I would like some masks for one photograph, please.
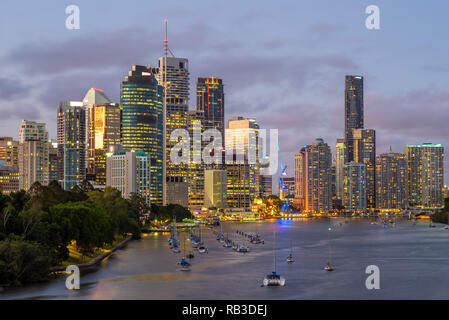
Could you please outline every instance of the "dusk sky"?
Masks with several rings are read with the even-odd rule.
[[[81,100],[90,87],[100,88],[115,102],[119,103],[120,85],[133,64],[157,66],[157,58],[163,54],[163,20],[167,17],[169,24],[169,45],[175,56],[188,58],[191,75],[191,109],[196,108],[195,85],[197,77],[214,76],[222,78],[225,85],[225,111],[227,119],[236,116],[254,117],[262,128],[279,128],[283,161],[288,165],[287,176],[294,176],[293,155],[303,146],[320,137],[330,144],[334,153],[336,139],[344,136],[344,76],[354,74],[365,77],[365,127],[377,130],[377,153],[387,152],[391,146],[394,152],[402,152],[404,145],[431,142],[449,146],[449,43],[447,39],[449,4],[447,0],[436,1],[374,0],[258,1],[250,0],[204,1],[200,0],[164,1],[43,1],[1,0],[0,5],[0,111],[0,135],[17,137],[21,119],[46,122],[51,137],[56,139],[56,108],[60,100]],[[80,7],[81,30],[67,30],[65,8],[72,3]],[[368,30],[365,26],[365,7],[376,4],[380,9],[380,30]],[[449,181],[449,162],[445,159],[445,183]]]

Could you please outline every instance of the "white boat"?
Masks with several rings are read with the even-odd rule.
[[[334,270],[334,266],[328,262],[325,267],[324,270],[327,271],[332,271]]]
[[[202,228],[200,223],[200,236],[198,245],[198,249],[199,253],[208,253],[207,247],[203,244],[202,239]]]
[[[275,272],[272,272],[272,274],[268,274],[267,277],[266,275],[263,281],[263,286],[285,286],[285,278],[282,277]]]
[[[202,244],[200,244],[200,246],[198,248],[199,253],[206,253],[208,252],[206,247]]]
[[[273,248],[274,258],[274,271],[270,274],[266,275],[263,280],[263,286],[285,286],[285,278],[276,273],[276,233],[274,233],[274,244]]]
[[[248,246],[241,244],[240,246],[239,244],[236,251],[239,252],[246,253],[250,251],[250,250],[249,246]]]

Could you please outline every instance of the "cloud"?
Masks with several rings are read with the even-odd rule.
[[[8,100],[17,98],[21,96],[25,96],[29,93],[32,88],[31,87],[26,85],[21,81],[16,79],[12,79],[3,77],[0,77],[0,100]]]

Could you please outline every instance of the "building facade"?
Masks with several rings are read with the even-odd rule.
[[[258,159],[258,150],[257,141],[259,126],[255,119],[239,117],[234,117],[228,121],[228,127],[225,132],[226,152],[227,190],[227,195],[226,199],[228,208],[238,208],[244,210],[250,210],[253,200],[260,195],[260,171]]]
[[[179,204],[184,206],[188,205],[187,165],[183,163],[173,163],[170,158],[170,153],[172,149],[178,142],[178,138],[176,135],[171,141],[171,135],[175,129],[188,129],[188,119],[187,115],[189,100],[189,66],[188,59],[173,57],[161,57],[157,68],[152,69],[155,74],[160,85],[164,86],[165,106],[165,167],[164,171],[165,179],[165,192],[164,197],[166,204]]]
[[[118,149],[112,153],[108,153],[106,160],[106,185],[115,188],[120,191],[123,197],[129,199],[133,193],[140,194],[145,200],[147,204],[151,204],[151,190],[150,186],[151,182],[151,161],[150,156],[142,152],[127,151]]]
[[[45,123],[40,123],[26,120],[22,120],[19,130],[19,165],[20,187],[21,189],[28,190],[34,182],[38,182],[44,185],[48,185],[49,181],[49,143],[48,132]]]
[[[345,161],[345,144],[344,139],[337,139],[336,147],[335,168],[335,186],[336,198],[341,200],[342,198],[343,200],[343,189],[344,175],[343,173]]]
[[[163,99],[163,87],[159,85],[155,75],[147,67],[135,65],[121,84],[121,143],[123,148],[127,150],[141,151],[150,156],[151,160],[151,202],[158,205],[163,205],[163,167],[164,151],[163,146],[164,142],[163,131],[164,122]]]
[[[376,168],[376,183],[377,187],[376,191],[376,204],[379,209],[407,209],[407,163],[405,154],[390,152],[389,153],[385,153],[377,155]]]
[[[272,175],[262,175],[260,176],[261,186],[261,194],[262,198],[265,198],[272,195],[273,194],[272,189]]]
[[[2,160],[7,164],[14,167],[18,168],[18,162],[19,142],[15,140],[11,137],[0,137],[0,160]]]
[[[205,194],[204,199],[204,207],[209,208],[214,207],[218,209],[222,209],[226,208],[226,199],[227,191],[226,193],[227,183],[227,174],[226,170],[221,170],[209,169],[205,171],[204,175],[205,177],[204,190]]]
[[[343,206],[345,207],[345,211],[348,211],[354,213],[364,213],[367,207],[366,186],[366,167],[363,163],[359,163],[352,161],[344,165],[344,191]]]
[[[87,130],[86,125],[86,109],[81,101],[62,101],[58,107],[58,111],[57,134],[58,152],[60,160],[59,167],[59,179],[60,183],[65,190],[69,190],[86,179],[87,152],[86,139]]]
[[[196,92],[197,94],[197,110],[204,111],[205,125],[205,129],[209,129],[211,128],[216,129],[221,132],[223,138],[225,137],[224,130],[225,132],[224,115],[224,88],[222,79],[214,77],[202,77],[197,80]]]
[[[205,144],[202,140],[204,117],[204,112],[195,110],[188,111],[188,128],[190,140],[190,155],[187,173],[188,189],[188,207],[191,209],[200,209],[204,206],[205,188],[205,165],[202,159],[202,154]]]
[[[345,78],[345,143],[346,147],[345,158],[345,163],[354,161],[353,129],[364,129],[364,110],[363,87],[363,76],[347,75]]]
[[[314,213],[331,211],[332,207],[331,175],[332,157],[330,147],[321,138],[317,138],[311,145],[304,146],[295,156],[295,199],[294,203],[301,210]]]
[[[443,192],[444,180],[444,147],[440,144],[424,143],[420,145],[409,145],[405,146],[404,151],[407,162],[407,176],[408,194],[407,196],[409,205],[413,207],[426,208],[432,209],[436,208],[440,208],[444,206]]]
[[[365,164],[366,172],[366,187],[367,207],[372,209],[376,207],[376,139],[375,130],[371,129],[353,129],[353,161]]]
[[[120,126],[121,112],[118,104],[110,103],[104,103],[102,104],[95,104],[88,109],[89,115],[89,124],[88,165],[87,172],[88,180],[93,182],[98,185],[106,185],[106,153],[110,152],[110,148],[114,146],[120,145]]]

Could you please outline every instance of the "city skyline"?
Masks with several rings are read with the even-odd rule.
[[[305,15],[306,11],[314,13],[314,19],[300,19],[301,25],[289,19],[289,14],[282,9],[283,18],[272,3],[262,2],[256,11],[243,4],[240,12],[229,16],[240,24],[241,35],[228,24],[220,27],[200,17],[211,9],[207,5],[188,18],[182,13],[195,11],[190,7],[158,4],[156,8],[137,1],[145,14],[151,11],[149,23],[130,18],[130,10],[116,4],[109,6],[105,13],[108,17],[119,17],[119,11],[123,13],[124,25],[108,27],[94,26],[93,11],[100,5],[79,1],[81,13],[81,30],[71,31],[64,29],[63,5],[60,18],[56,18],[57,10],[43,10],[43,15],[50,15],[48,21],[32,31],[33,18],[24,13],[27,22],[17,33],[43,33],[39,42],[32,40],[21,42],[4,34],[5,46],[0,52],[1,60],[8,65],[1,80],[0,104],[4,115],[0,123],[0,135],[17,138],[19,124],[22,119],[46,123],[50,138],[56,138],[54,109],[62,99],[80,100],[89,87],[100,87],[115,103],[119,102],[119,83],[132,64],[155,65],[162,54],[163,18],[169,18],[169,42],[175,55],[189,59],[191,76],[189,109],[195,109],[195,84],[197,77],[214,76],[224,80],[226,99],[226,120],[234,116],[255,117],[261,127],[279,128],[282,157],[288,166],[287,175],[293,176],[293,161],[295,152],[319,136],[329,143],[335,156],[335,140],[343,137],[344,99],[344,75],[363,74],[365,91],[364,99],[365,127],[376,129],[378,154],[388,151],[391,145],[394,152],[402,152],[404,145],[429,142],[447,145],[448,129],[441,122],[447,109],[448,88],[447,69],[444,64],[447,48],[446,44],[436,42],[440,28],[434,35],[425,19],[405,26],[404,15],[415,16],[420,12],[430,11],[437,16],[442,13],[430,8],[401,6],[404,2],[381,5],[382,25],[380,30],[370,31],[364,27],[364,4],[350,6],[349,1],[338,5],[323,1],[333,14],[325,13],[314,4],[307,4],[307,10],[295,11],[295,15]],[[407,48],[414,47],[425,49],[438,47],[438,53],[409,52],[405,59],[394,59]],[[222,13],[213,13],[218,22],[231,12],[224,7]],[[399,34],[408,44],[392,42]],[[92,46],[91,53],[83,53],[78,48]],[[17,14],[14,5],[9,4],[10,16]],[[446,185],[448,180],[448,161],[445,159]],[[281,83],[284,89],[279,89],[273,82]],[[297,4],[290,2],[289,7],[296,8]],[[284,117],[287,110],[293,117]],[[116,38],[128,34],[128,39]],[[56,29],[52,32],[47,32],[51,26]],[[268,28],[270,32],[257,32]],[[5,23],[12,22],[6,16]],[[423,107],[427,112],[423,118]]]

